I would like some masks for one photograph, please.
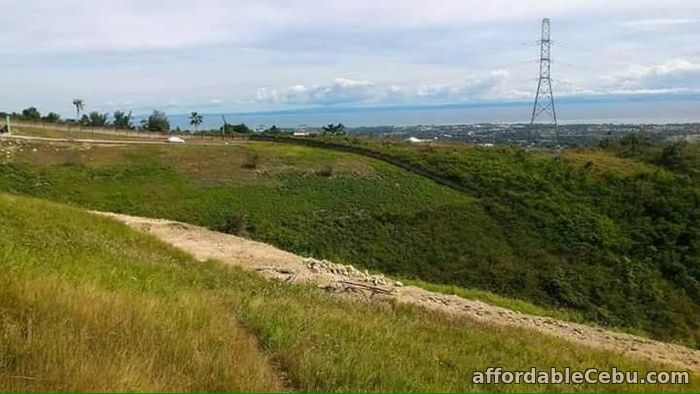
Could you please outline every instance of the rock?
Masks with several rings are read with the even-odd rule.
[[[405,285],[402,282],[398,281],[397,281],[393,284],[397,287],[402,287]]]

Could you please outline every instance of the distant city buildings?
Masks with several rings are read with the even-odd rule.
[[[353,128],[349,130],[351,134],[379,135],[416,142],[429,140],[469,142],[489,146],[496,144],[513,144],[535,146],[556,146],[556,129],[550,125],[542,125],[485,123],[483,124],[453,125],[430,125],[383,127],[369,127]],[[596,146],[602,139],[610,137],[619,137],[632,133],[643,133],[653,141],[685,139],[692,141],[700,141],[700,123],[689,123],[687,124],[567,124],[557,126],[562,146]]]

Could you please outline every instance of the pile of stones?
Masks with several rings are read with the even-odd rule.
[[[392,281],[381,274],[372,275],[367,270],[361,271],[350,265],[337,264],[326,260],[320,260],[310,257],[304,259],[303,262],[310,271],[314,273],[326,273],[345,277],[378,286],[402,286],[401,282]]]

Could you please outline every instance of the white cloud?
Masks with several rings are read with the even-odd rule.
[[[382,90],[369,81],[336,78],[331,84],[322,84],[310,86],[300,85],[296,85],[283,90],[279,90],[262,88],[257,90],[256,96],[257,102],[280,103],[298,105],[314,104],[327,105],[374,101],[382,94]]]
[[[684,88],[689,89],[696,88],[700,88],[700,64],[691,62],[683,59],[675,59],[663,63],[648,65],[633,64],[628,66],[626,71],[603,78],[608,86],[615,89],[675,89]]]
[[[492,72],[471,76],[461,81],[445,83],[420,84],[416,86],[379,85],[370,81],[336,78],[331,84],[318,84],[310,86],[302,85],[296,85],[282,90],[263,88],[257,89],[255,102],[264,103],[302,105],[329,105],[353,103],[391,104],[410,103],[442,103],[500,99],[517,99],[523,97],[524,92],[510,89],[508,82],[510,76],[508,72],[503,70],[496,70]]]
[[[424,0],[329,0],[325,1],[301,0],[276,1],[272,0],[243,0],[234,2],[223,0],[199,0],[195,6],[188,0],[154,0],[96,1],[88,3],[76,0],[47,1],[43,0],[25,0],[21,2],[3,2],[3,22],[0,26],[0,43],[4,48],[25,53],[56,53],[90,51],[126,51],[158,49],[192,48],[215,45],[248,45],[263,37],[278,36],[297,29],[317,28],[319,32],[340,26],[368,31],[387,31],[410,28],[428,29],[434,27],[458,26],[470,23],[529,21],[536,21],[543,16],[560,17],[598,14],[604,11],[668,10],[667,2],[644,0],[618,0],[613,4],[603,0],[570,0],[566,1],[542,0],[494,0],[487,2],[476,0],[433,0],[428,8]],[[630,26],[654,26],[676,23],[690,23],[693,19],[658,18],[634,20],[626,23]],[[695,2],[690,0],[676,1],[674,6],[679,9],[693,8]]]
[[[418,87],[417,96],[424,98],[428,98],[442,100],[450,100],[463,101],[477,99],[485,99],[508,98],[507,93],[512,93],[508,88],[509,73],[504,70],[496,70],[483,75],[472,76],[460,83],[428,85],[422,85]]]
[[[601,93],[607,95],[657,95],[674,94],[687,93],[691,91],[690,89],[686,88],[660,88],[658,89],[629,89],[609,90]]]
[[[647,66],[637,65],[631,65],[628,74],[631,78],[642,79],[653,77],[658,77],[689,74],[700,71],[700,64],[695,64],[683,59],[675,59],[665,63]]]
[[[537,56],[538,47],[526,46],[538,38],[540,17],[552,17],[553,47],[555,96],[632,92],[646,94],[700,90],[699,56],[695,48],[700,39],[700,18],[697,0],[521,0],[433,0],[428,7],[424,0],[238,0],[201,0],[195,5],[186,0],[103,0],[86,3],[76,0],[25,0],[21,2],[3,1],[0,46],[5,54],[0,65],[0,84],[9,94],[0,97],[0,109],[20,109],[29,104],[70,114],[72,97],[84,97],[92,110],[113,106],[133,110],[160,108],[175,110],[250,110],[312,105],[434,103],[528,99],[535,94],[536,63],[523,60]],[[580,68],[564,69],[567,63]]]
[[[690,18],[656,18],[654,19],[646,19],[627,21],[621,22],[622,26],[635,29],[650,29],[654,30],[659,29],[665,29],[677,26],[692,24],[700,22],[700,19]]]

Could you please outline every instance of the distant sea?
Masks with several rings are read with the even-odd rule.
[[[282,128],[317,127],[330,123],[341,122],[348,127],[377,126],[445,125],[454,124],[497,123],[528,123],[530,118],[531,104],[527,103],[493,105],[458,105],[357,108],[346,108],[330,107],[279,111],[224,113],[228,124],[244,123],[252,128],[266,128],[275,125]],[[667,123],[691,123],[700,122],[700,100],[654,101],[600,103],[562,103],[557,106],[558,121],[563,124],[582,123],[612,123],[616,124]],[[223,123],[220,113],[206,113],[200,129],[210,129],[219,128]],[[170,114],[169,119],[173,128],[191,129],[187,114],[176,115]]]

